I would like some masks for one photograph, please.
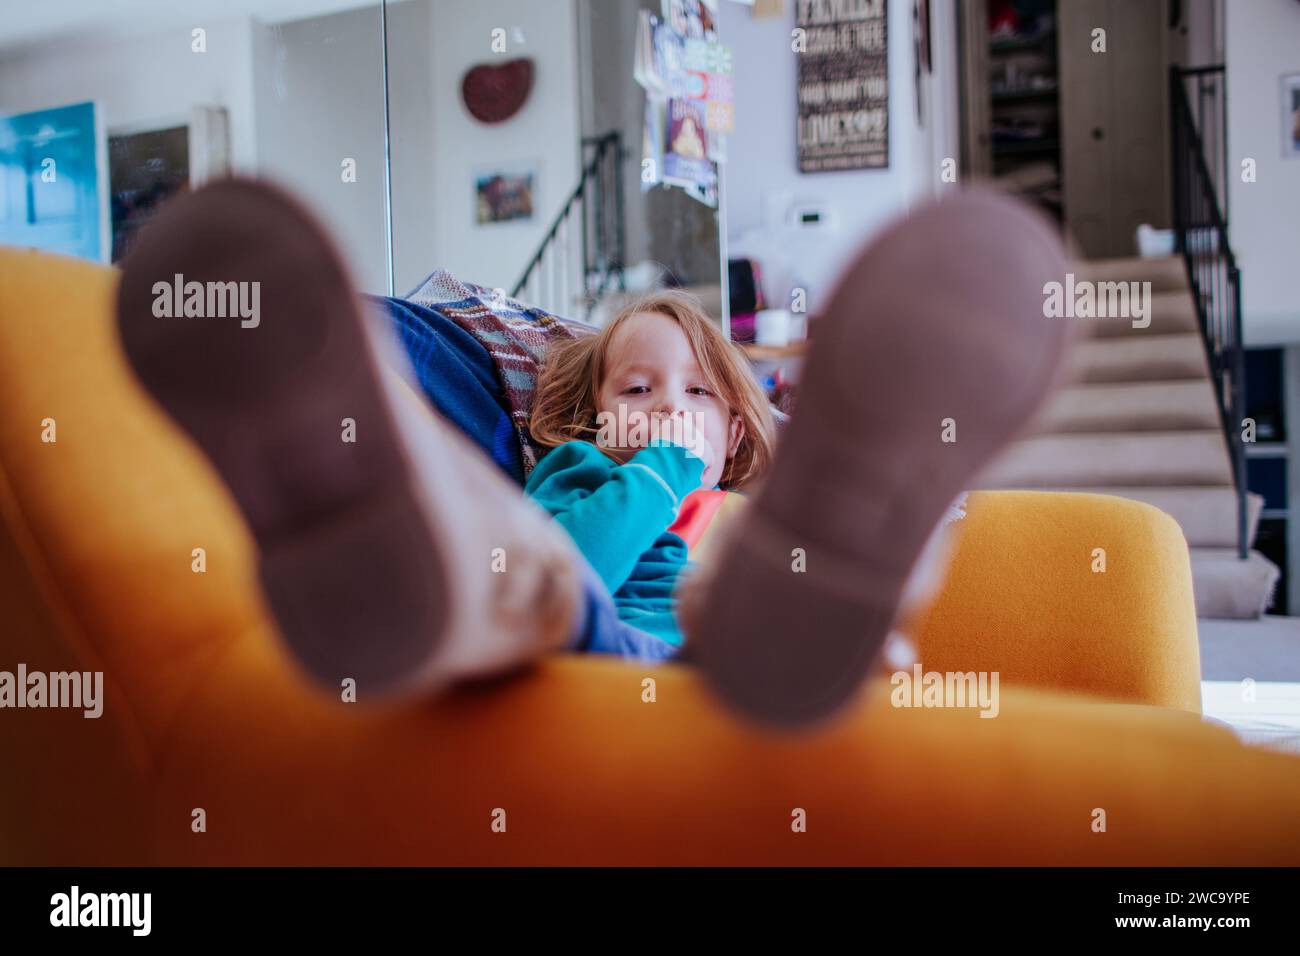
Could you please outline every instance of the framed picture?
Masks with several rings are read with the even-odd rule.
[[[536,203],[535,194],[538,177],[536,167],[522,167],[494,169],[475,173],[475,194],[476,224],[481,225],[530,221],[534,219]]]
[[[101,113],[92,101],[21,114],[0,116],[0,243],[29,247],[101,262],[108,262],[108,195]]]
[[[805,48],[797,58],[797,161],[800,174],[889,167],[888,4],[818,4],[802,2],[795,4],[795,26],[802,32]],[[920,65],[916,65],[918,86]]]
[[[190,187],[189,126],[181,125],[168,128],[109,134],[110,203],[112,236],[112,262],[118,262],[130,248],[140,230],[151,220],[166,201]]]
[[[1282,76],[1282,129],[1283,159],[1300,159],[1300,73]]]
[[[195,105],[186,113],[172,114],[125,126],[115,126],[108,130],[111,242],[111,260],[116,263],[124,256],[140,232],[156,214],[160,207],[174,196],[231,173],[231,161],[228,114],[224,107]]]

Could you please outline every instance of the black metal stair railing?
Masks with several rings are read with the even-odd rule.
[[[564,317],[580,317],[573,314],[577,308],[585,319],[594,305],[614,285],[621,291],[626,290],[622,162],[624,158],[622,137],[618,130],[582,140],[584,166],[580,177],[510,293],[515,297],[526,296],[530,302]],[[580,249],[573,252],[573,233],[580,231]],[[580,265],[575,276],[575,254]]]
[[[1249,552],[1246,460],[1243,433],[1245,411],[1244,350],[1241,326],[1241,273],[1228,240],[1228,170],[1226,80],[1223,65],[1192,68],[1171,67],[1169,79],[1174,230],[1176,249],[1184,259],[1201,329],[1233,471],[1237,502],[1237,540],[1239,557],[1245,559]],[[1205,108],[1217,98],[1218,110]]]

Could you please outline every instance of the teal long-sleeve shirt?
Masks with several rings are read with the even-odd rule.
[[[622,465],[612,460],[590,442],[575,440],[553,448],[534,468],[524,489],[563,526],[610,591],[620,618],[677,646],[683,642],[675,614],[674,588],[689,559],[684,539],[666,529],[675,522],[683,498],[700,487],[705,462],[683,446],[658,442],[640,450]]]

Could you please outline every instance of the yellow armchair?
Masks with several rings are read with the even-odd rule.
[[[690,669],[575,656],[552,657],[525,673],[401,707],[351,704],[304,682],[285,657],[255,582],[251,541],[236,509],[206,461],[139,390],[120,355],[111,314],[114,272],[71,260],[0,247],[0,669],[104,671],[105,711],[97,720],[69,710],[0,710],[0,864],[498,864],[893,863],[916,864],[1300,864],[1300,759],[1249,748],[1199,717],[1198,667],[1186,548],[1171,521],[1146,506],[1094,495],[973,494],[946,591],[917,631],[925,669],[1000,671],[999,712],[891,707],[888,677],[875,678],[843,720],[806,736],[776,736],[738,722],[716,704]],[[206,572],[192,571],[193,549],[204,548]],[[1105,549],[1106,571],[1093,571],[1093,549]],[[644,699],[644,678],[655,678],[654,701]],[[802,811],[807,831],[790,826]]]
[[[1005,683],[1087,692],[1109,698],[1200,712],[1200,664],[1188,549],[1180,527],[1170,516],[1147,504],[1109,496],[1036,492],[984,492],[970,494],[966,517],[955,526],[960,535],[944,589],[917,629],[917,647],[927,671],[998,671]]]

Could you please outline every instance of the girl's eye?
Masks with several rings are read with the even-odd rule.
[[[707,388],[700,386],[695,386],[687,390],[690,392],[711,397],[713,393]]]
[[[637,386],[632,386],[624,390],[624,394],[640,394],[649,389],[645,386],[639,385]]]

